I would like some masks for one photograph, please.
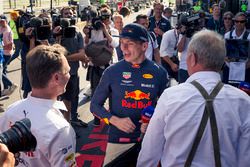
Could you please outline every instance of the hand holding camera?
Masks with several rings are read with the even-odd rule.
[[[9,151],[7,147],[5,146],[7,145],[1,144],[0,145],[0,166],[3,167],[14,167],[15,163],[15,161],[14,154],[10,152]]]

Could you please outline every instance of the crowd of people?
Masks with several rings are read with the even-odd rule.
[[[94,116],[93,125],[98,127],[102,123],[109,125],[108,140],[103,166],[136,166],[140,167],[169,166],[231,166],[246,167],[250,166],[250,132],[250,99],[247,94],[237,88],[240,82],[250,82],[250,57],[227,57],[227,40],[241,40],[250,41],[250,36],[246,27],[247,17],[245,13],[240,12],[234,15],[231,11],[221,12],[219,5],[214,4],[212,8],[212,15],[208,19],[200,21],[194,32],[187,16],[179,16],[176,25],[171,25],[171,18],[173,10],[156,1],[148,14],[139,14],[133,22],[124,26],[124,17],[128,17],[130,13],[128,8],[124,7],[121,13],[112,13],[108,5],[102,5],[98,13],[92,11],[88,21],[82,30],[75,25],[75,11],[70,7],[63,7],[60,11],[60,15],[52,19],[49,13],[44,12],[37,16],[32,16],[20,11],[14,11],[10,13],[10,22],[5,15],[0,15],[0,71],[3,88],[0,96],[10,96],[18,86],[7,78],[7,66],[21,54],[21,58],[23,99],[12,104],[0,118],[0,132],[6,131],[17,121],[23,118],[29,118],[32,124],[31,131],[37,140],[36,150],[32,152],[21,152],[16,161],[20,166],[76,166],[76,138],[80,136],[74,130],[71,126],[88,127],[87,123],[82,122],[78,117],[79,85],[79,77],[78,70],[81,63],[87,71],[86,80],[90,81],[91,98],[90,111]],[[0,144],[0,163],[13,165],[14,157],[3,144]],[[153,116],[147,113],[150,107],[155,109]],[[177,85],[170,85],[170,80],[176,80]],[[148,122],[142,121],[142,117],[147,118]],[[108,99],[108,109],[105,103]]]

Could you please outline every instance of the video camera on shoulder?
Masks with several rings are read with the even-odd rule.
[[[226,39],[226,56],[230,59],[236,60],[236,61],[240,59],[242,60],[246,60],[246,59],[250,58],[250,41],[246,40],[238,39]]]
[[[207,18],[205,13],[201,12],[203,13],[189,15],[185,14],[183,14],[179,16],[179,20],[180,24],[186,26],[187,28],[186,32],[183,34],[186,34],[187,37],[190,38],[192,37],[194,33],[200,31],[205,25],[205,21],[209,18]]]
[[[51,36],[51,26],[49,24],[48,20],[45,18],[33,17],[29,22],[26,28],[33,27],[31,28],[35,28],[34,29],[29,37],[32,38],[30,37],[35,37],[36,40],[46,40],[50,38]]]
[[[60,26],[62,27],[62,31],[57,35],[62,35],[63,38],[74,38],[76,33],[76,29],[75,25],[76,23],[76,19],[74,18],[61,18],[60,21]]]

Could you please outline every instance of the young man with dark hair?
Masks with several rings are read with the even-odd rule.
[[[153,12],[154,10],[154,15],[149,18],[149,30],[155,33],[157,37],[158,44],[160,47],[161,43],[163,33],[171,29],[171,26],[169,21],[162,17],[162,13],[164,8],[164,5],[161,3],[156,2],[153,6],[154,7]]]
[[[79,78],[78,73],[79,65],[80,61],[85,62],[87,62],[87,58],[85,54],[84,47],[83,37],[79,30],[78,31],[77,26],[71,25],[75,27],[75,35],[74,37],[70,38],[63,37],[62,35],[57,35],[57,42],[63,46],[68,51],[68,55],[66,57],[68,61],[71,68],[70,73],[70,79],[68,85],[67,83],[66,91],[61,97],[65,104],[68,110],[69,111],[64,113],[65,118],[73,124],[78,126],[82,126],[86,127],[88,125],[79,119],[78,120],[78,115],[77,111],[78,107],[79,93],[80,88],[79,87]],[[61,17],[65,19],[72,19],[74,14],[72,9],[69,7],[65,7],[61,9]],[[61,26],[57,26],[53,30],[55,34],[59,34],[62,29],[62,27]]]
[[[124,27],[120,35],[121,41],[121,49],[124,55],[124,59],[106,69],[103,74],[100,82],[91,101],[91,112],[92,112],[106,123],[109,124],[109,136],[104,163],[104,166],[111,162],[117,157],[135,145],[140,139],[140,134],[145,132],[145,129],[140,130],[141,126],[140,119],[142,110],[149,106],[155,106],[158,98],[166,87],[168,81],[167,80],[166,72],[159,66],[155,63],[145,58],[145,53],[148,46],[148,34],[146,29],[139,24],[133,23]],[[109,98],[109,112],[103,105],[107,98]],[[127,160],[123,159],[125,165]],[[134,159],[136,160],[137,156],[135,156]],[[145,127],[145,124],[141,125]]]

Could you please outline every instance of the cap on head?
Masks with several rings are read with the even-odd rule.
[[[0,14],[0,21],[4,20],[7,21],[7,17],[6,16],[2,14],[1,16]]]
[[[122,33],[120,34],[120,38],[127,38],[132,39],[137,41],[148,42],[148,34],[146,29],[142,26],[136,23],[132,23],[127,25],[122,29]]]

